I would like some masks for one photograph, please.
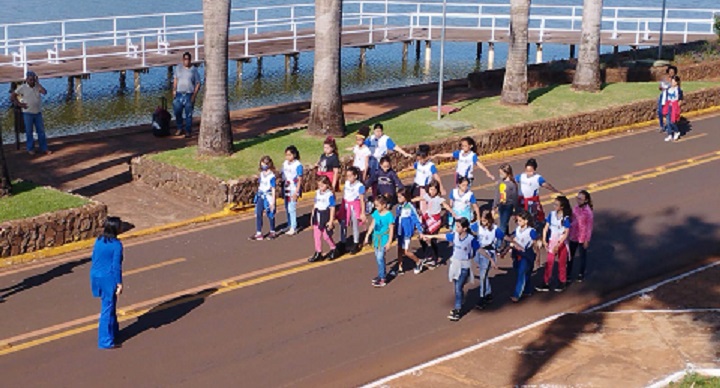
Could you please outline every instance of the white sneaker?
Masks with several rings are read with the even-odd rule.
[[[298,232],[294,229],[289,229],[284,233],[287,235],[291,235],[291,236],[296,234]]]
[[[673,140],[678,140],[679,136],[680,138],[680,134],[679,132],[675,132],[673,135]]]
[[[664,140],[666,142],[668,142],[672,140],[673,138],[673,136],[672,135],[668,135]]]

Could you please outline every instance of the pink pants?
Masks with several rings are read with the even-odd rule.
[[[320,229],[317,225],[313,225],[313,232],[315,248],[315,252],[322,252],[322,242],[321,238],[324,239],[331,249],[335,249],[335,245],[332,239],[329,235],[327,229],[320,230]]]
[[[548,285],[552,276],[553,272],[553,268],[556,258],[558,262],[558,278],[561,283],[566,283],[567,279],[567,265],[568,251],[566,243],[562,243],[558,248],[557,254],[553,254],[550,249],[547,254],[547,262],[545,267],[544,278],[544,283]],[[550,246],[554,244],[551,240]]]

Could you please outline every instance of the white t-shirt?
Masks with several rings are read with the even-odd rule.
[[[365,194],[365,187],[358,179],[354,183],[350,183],[350,181],[346,181],[343,190],[343,199],[348,202],[354,201],[360,198],[361,195]]]
[[[473,172],[475,164],[477,164],[478,160],[477,154],[471,151],[464,153],[459,150],[453,151],[453,158],[457,160],[457,164],[456,171],[457,175],[464,177],[471,178],[473,177]]]
[[[274,171],[264,171],[260,173],[259,179],[259,183],[258,192],[268,195],[270,194],[272,189],[276,187],[276,177]]]
[[[365,140],[365,143],[370,149],[373,157],[378,160],[384,156],[390,151],[394,150],[396,145],[390,137],[384,134],[380,138],[376,138],[374,134]]]
[[[365,146],[362,147],[355,145],[353,149],[354,157],[353,166],[358,168],[361,171],[366,171],[368,167],[367,161],[366,157],[373,155],[369,147]]]
[[[433,175],[437,173],[437,169],[435,165],[432,161],[428,161],[422,165],[418,162],[413,163],[416,170],[414,181],[415,184],[419,186],[427,186],[431,182]]]
[[[455,212],[461,212],[465,211],[473,204],[477,202],[473,192],[469,190],[462,194],[461,194],[459,189],[455,187],[450,194],[450,198],[453,202],[452,207]]]
[[[286,160],[283,162],[282,173],[282,178],[285,183],[285,191],[287,196],[295,195],[298,191],[297,185],[299,180],[303,174],[303,166],[299,160],[293,160],[291,163]]]
[[[320,211],[328,210],[331,206],[336,206],[335,198],[334,194],[332,190],[324,190],[326,191],[317,190],[315,197],[315,208]]]
[[[27,104],[27,108],[23,108],[22,111],[26,113],[36,114],[41,112],[41,105],[42,107],[40,88],[38,84],[33,87],[31,87],[26,83],[19,86],[15,91],[18,96],[21,103]]]
[[[504,239],[504,234],[498,227],[498,226],[493,224],[490,229],[480,226],[476,233],[478,241],[481,247],[493,246],[500,240]]]
[[[536,173],[531,177],[528,177],[526,173],[523,173],[516,176],[516,181],[518,182],[520,190],[520,196],[527,198],[538,196],[540,187],[546,182],[544,178],[540,175]]]

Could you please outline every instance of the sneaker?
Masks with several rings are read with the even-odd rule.
[[[277,232],[271,231],[266,238],[267,239],[272,240],[278,237],[279,236]]]
[[[385,279],[379,278],[376,280],[374,280],[372,284],[373,286],[378,288],[386,286],[386,282]]]
[[[520,298],[514,296],[510,298],[513,303],[518,303],[520,300]]]
[[[435,269],[437,267],[437,263],[436,260],[433,259],[428,261],[427,262],[426,264],[429,269]]]
[[[326,257],[329,261],[331,261],[337,258],[338,256],[339,258],[341,254],[338,252],[339,248],[337,245],[335,248],[330,251]]]
[[[679,132],[675,132],[673,135],[673,140],[678,140],[680,136],[680,133]]]
[[[261,234],[263,233],[257,233],[254,235],[249,237],[249,240],[254,241],[262,241],[264,238],[265,237]]]
[[[475,309],[479,310],[483,310],[485,307],[485,301],[481,298],[477,303],[475,307]]]
[[[493,302],[493,298],[492,294],[489,294],[485,296],[484,301],[486,303],[491,303]]]
[[[572,278],[568,277],[566,283],[567,286],[571,285],[574,281]]]
[[[543,285],[534,287],[536,288],[534,289],[539,292],[546,292],[550,291],[550,287],[546,284]]]
[[[33,150],[30,150],[26,152],[30,155],[31,155],[31,156],[36,154],[37,153]]]
[[[582,283],[584,280],[584,275],[580,274],[579,276],[578,274],[577,281],[578,283]]]
[[[321,253],[316,251],[312,257],[308,259],[308,262],[312,262],[310,263],[321,261],[323,260],[323,257]]]
[[[566,285],[564,283],[560,283],[559,285],[554,288],[554,291],[557,292],[561,292],[565,290],[566,289]]]
[[[457,309],[453,309],[448,316],[448,319],[452,321],[459,321],[461,317],[460,312],[461,311]]]
[[[413,271],[416,275],[421,273],[423,269],[424,260],[421,260],[415,267]]]
[[[375,284],[374,283],[379,281],[380,279],[381,278],[377,276],[371,280],[371,284]]]
[[[354,244],[353,247],[350,251],[350,253],[354,255],[359,253],[362,249],[362,244],[360,243],[356,243],[358,244]]]
[[[292,236],[297,234],[297,231],[294,229],[291,228],[289,229],[284,233],[287,235],[288,235]]]
[[[398,274],[396,275],[404,275],[405,273],[405,272],[404,268],[398,268],[396,273]]]
[[[671,141],[673,137],[672,135],[668,135],[664,140],[666,142],[667,142]]]

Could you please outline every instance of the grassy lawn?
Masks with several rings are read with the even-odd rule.
[[[436,119],[436,114],[426,108],[391,116],[379,117],[363,122],[349,124],[349,131],[355,131],[361,125],[383,122],[387,133],[400,145],[417,143],[452,136],[471,134],[524,122],[585,112],[646,99],[654,99],[658,96],[657,83],[619,83],[606,85],[600,93],[595,94],[575,93],[568,84],[530,91],[530,105],[521,107],[510,107],[499,104],[499,96],[462,101],[456,104],[462,110],[449,118],[470,123],[475,129],[459,133],[436,129],[429,124]],[[227,158],[200,158],[196,156],[196,146],[163,152],[152,156],[153,159],[223,179],[232,179],[255,174],[260,157],[266,154],[271,156],[277,166],[281,164],[286,146],[293,144],[298,146],[304,164],[314,164],[322,151],[322,139],[310,136],[301,128],[272,135],[237,141],[235,145],[236,153]],[[687,92],[720,85],[718,82],[684,82],[683,89]],[[353,146],[354,136],[349,136],[338,140],[341,156],[350,153],[344,149]]]
[[[13,195],[6,198],[0,198],[0,222],[31,217],[59,210],[68,209],[82,206],[88,203],[88,200],[56,190],[49,188],[37,186],[29,182],[19,181],[13,184]]]
[[[720,388],[720,377],[710,377],[702,376],[696,373],[690,373],[685,376],[681,381],[675,383],[671,383],[668,387],[687,388]]]

